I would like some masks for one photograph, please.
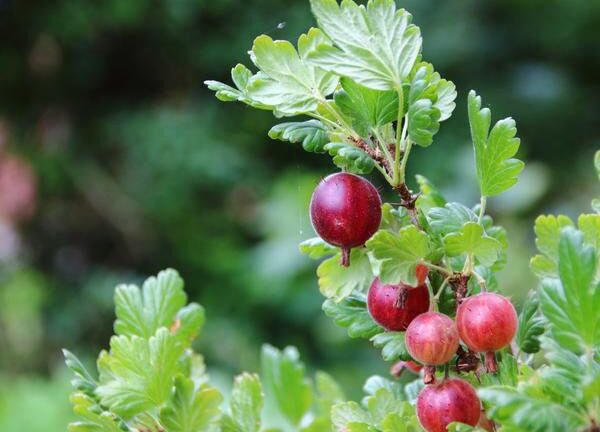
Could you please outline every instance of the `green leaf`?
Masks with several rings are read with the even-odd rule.
[[[74,412],[81,420],[69,424],[68,428],[69,432],[123,432],[124,429],[120,427],[118,418],[115,414],[105,411],[90,397],[85,394],[77,392],[69,398],[74,407]]]
[[[173,323],[177,313],[186,303],[187,297],[183,289],[183,281],[175,270],[169,269],[159,273],[157,277],[150,277],[145,281],[141,291],[136,285],[121,285],[116,288],[115,301],[117,319],[114,324],[114,328],[117,335],[129,336],[134,335],[146,338],[153,336],[160,327],[170,327]]]
[[[501,423],[513,424],[525,431],[537,432],[558,431],[575,431],[582,425],[582,416],[575,412],[559,404],[545,398],[541,395],[531,395],[522,393],[511,387],[498,386],[494,387],[482,388],[478,390],[478,395],[488,406],[487,413],[495,420]]]
[[[330,245],[323,240],[319,237],[315,237],[304,241],[299,245],[300,252],[308,256],[312,259],[318,259],[322,258],[326,256],[334,255],[338,253],[339,249],[335,247]]]
[[[510,118],[498,121],[490,132],[491,113],[488,108],[481,109],[481,98],[472,90],[468,98],[468,109],[471,132],[475,154],[476,167],[482,196],[492,196],[500,194],[518,182],[517,176],[524,169],[524,163],[517,159],[512,158],[519,149],[520,141],[516,136],[517,131],[514,120]]]
[[[373,259],[379,261],[379,277],[384,284],[397,284],[401,281],[411,285],[415,285],[417,281],[415,271],[416,265],[423,261],[431,252],[428,238],[426,234],[413,225],[400,229],[398,235],[385,230],[380,230],[368,241],[366,245]]]
[[[335,430],[340,431],[338,430],[348,429],[349,425],[354,424],[361,423],[367,426],[370,420],[370,414],[365,410],[356,402],[351,401],[335,404],[332,408],[332,422]],[[369,428],[364,430],[370,430]]]
[[[79,391],[93,398],[97,384],[96,380],[85,367],[81,361],[72,353],[64,348],[63,353],[66,366],[73,372],[75,376],[72,380],[71,383],[74,389]]]
[[[540,278],[549,277],[558,277],[558,269],[557,265],[558,259],[558,246],[561,232],[563,228],[573,226],[573,222],[566,216],[545,216],[543,215],[536,218],[534,230],[536,235],[536,245],[541,254],[534,256],[531,261],[530,265],[533,272]]]
[[[540,303],[542,312],[549,322],[552,335],[562,346],[576,352],[584,352],[600,345],[600,315],[594,312],[600,308],[600,290],[594,280],[596,261],[596,255],[593,247],[584,245],[584,237],[582,233],[570,227],[564,229],[560,237],[558,265],[560,280],[546,278],[542,283],[540,291]]]
[[[336,166],[346,171],[357,174],[368,174],[375,168],[375,163],[371,157],[361,149],[349,144],[337,142],[333,142],[325,145],[324,149],[333,157],[333,161]]]
[[[327,130],[321,122],[317,120],[310,120],[302,122],[289,122],[276,125],[272,127],[268,134],[271,139],[276,139],[293,143],[302,143],[302,146],[307,152],[322,153],[326,152],[324,148],[329,141]]]
[[[148,339],[137,336],[113,336],[110,343],[111,349],[109,354],[101,355],[99,360],[100,378],[100,385],[96,388],[96,393],[102,404],[126,419],[148,410],[154,409],[162,405],[169,397],[173,380],[179,371],[178,359],[183,353],[185,346],[179,342],[177,337],[164,328],[160,328],[155,335]]]
[[[498,372],[495,374],[483,374],[481,377],[481,386],[504,385],[514,387],[516,387],[518,383],[518,366],[515,357],[507,353],[503,353],[501,359],[498,363]]]
[[[341,81],[342,90],[336,92],[334,98],[337,105],[345,115],[352,119],[352,126],[360,136],[367,137],[373,130],[382,125],[396,121],[399,107],[398,94],[394,91],[382,91],[370,89],[359,84],[348,78],[342,78]]]
[[[336,0],[311,0],[312,10],[320,27],[333,42],[334,46],[324,43],[318,45],[309,55],[310,60],[318,66],[349,78],[366,87],[378,90],[393,90],[399,88],[411,72],[420,54],[422,42],[419,28],[411,24],[412,16],[404,10],[397,10],[394,0],[380,0],[370,1],[366,8],[348,0],[339,5]]]
[[[496,261],[502,248],[502,244],[497,240],[486,235],[482,226],[475,222],[467,222],[458,233],[450,233],[444,237],[445,250],[449,256],[459,256],[465,253],[476,257],[483,266],[489,267]]]
[[[578,219],[578,227],[584,236],[584,243],[593,247],[596,252],[596,271],[595,280],[600,280],[600,214],[587,214],[583,215],[580,215]]]
[[[412,415],[406,415],[402,416],[396,413],[390,413],[382,420],[381,425],[381,432],[420,432],[423,430],[420,425],[416,415],[415,415],[413,411]],[[404,408],[405,406],[411,407],[407,403],[403,403]],[[404,409],[404,413],[409,410]]]
[[[339,301],[347,297],[355,291],[363,292],[367,290],[373,280],[373,274],[370,263],[364,248],[356,248],[351,251],[350,260],[351,266],[345,267],[340,264],[341,256],[339,253],[332,257],[322,262],[317,269],[318,281],[321,293],[326,297]]]
[[[195,340],[203,326],[205,321],[205,313],[203,307],[195,303],[191,303],[179,310],[175,318],[174,324],[170,328],[171,332],[184,344],[191,347],[192,342]]]
[[[446,201],[441,193],[433,184],[429,179],[421,175],[416,175],[416,179],[420,190],[420,195],[418,199],[417,207],[423,210],[423,212],[427,214],[432,208],[439,207],[443,207],[446,205]]]
[[[422,147],[427,147],[432,144],[434,135],[439,131],[441,115],[439,109],[435,107],[431,100],[427,99],[419,99],[410,105],[408,112],[408,134],[410,139],[418,145]]]
[[[440,112],[440,122],[450,118],[456,106],[455,101],[457,95],[454,83],[441,78],[439,73],[435,72],[432,64],[425,62],[421,62],[415,66],[415,70],[410,85],[408,92],[408,104],[411,105],[419,100],[426,99],[432,102],[432,107]]]
[[[262,388],[259,377],[254,374],[245,373],[236,377],[235,379],[230,402],[230,413],[224,416],[222,422],[222,432],[259,432],[261,424],[261,413],[263,406],[263,398]]]
[[[379,389],[383,388],[390,392],[396,400],[402,400],[406,399],[405,395],[403,391],[404,390],[402,384],[380,376],[375,375],[368,378],[363,386],[363,391],[368,395],[375,395]]]
[[[457,422],[451,422],[447,427],[448,432],[473,432],[484,431],[484,429],[479,429],[481,428],[471,426],[463,423]]]
[[[428,211],[427,215],[431,228],[437,235],[444,236],[450,233],[456,233],[460,231],[467,222],[476,222],[478,219],[477,215],[469,208],[459,203],[452,202],[446,204],[442,207],[436,207],[432,208]]]
[[[193,381],[180,375],[175,378],[173,394],[166,407],[162,408],[160,412],[160,422],[165,427],[168,432],[216,432],[220,431],[219,422],[221,415],[219,406],[222,401],[220,393],[215,388],[207,388],[196,391]]]
[[[385,361],[404,360],[410,360],[411,357],[406,348],[405,341],[405,332],[385,332],[375,335],[371,340],[376,348],[382,348],[382,356]]]
[[[319,370],[315,375],[315,379],[317,394],[317,404],[320,414],[324,416],[329,420],[330,416],[331,408],[334,404],[344,401],[345,399],[344,393],[339,384],[328,374]]]
[[[380,229],[384,229],[396,233],[402,228],[412,223],[408,214],[405,208],[401,207],[395,208],[389,203],[384,203],[382,206],[382,221],[381,219]]]
[[[339,302],[334,301],[329,299],[324,302],[322,308],[326,315],[334,320],[337,325],[347,328],[348,335],[352,338],[363,338],[368,339],[382,331],[382,330],[373,320],[368,312],[365,301],[354,296],[350,296]]]
[[[522,352],[532,354],[538,352],[540,348],[539,336],[543,334],[545,330],[545,320],[539,313],[539,300],[533,291],[523,306],[519,318],[519,323],[516,338],[516,342]]]
[[[600,150],[597,150],[594,157],[594,164],[597,174],[599,181],[600,179]]]
[[[305,60],[306,50],[310,50],[313,45],[327,41],[318,29],[311,29],[307,35],[301,36],[299,43],[299,53],[289,41],[274,41],[269,36],[263,35],[256,38],[251,53],[251,57],[254,63],[264,73],[254,76],[249,82],[247,88],[248,95],[259,103],[275,107],[275,115],[279,117],[284,116],[292,116],[316,111],[319,104],[337,88],[338,78],[334,75],[308,64]]]
[[[235,88],[220,82],[211,80],[208,80],[204,82],[210,90],[215,91],[218,99],[224,102],[238,101],[258,109],[269,110],[273,110],[273,106],[266,105],[252,99],[247,92],[248,84],[253,77],[252,73],[247,67],[242,64],[237,64],[231,71],[232,79],[237,88]]]
[[[264,345],[261,354],[261,359],[263,378],[266,393],[272,395],[282,413],[293,425],[297,425],[309,409],[312,403],[313,396],[310,382],[306,379],[304,365],[300,362],[298,351],[293,347],[287,347],[282,352],[269,345]]]

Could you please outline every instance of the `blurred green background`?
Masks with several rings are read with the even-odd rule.
[[[135,282],[166,267],[176,267],[185,279],[190,298],[205,305],[209,321],[197,347],[205,354],[212,376],[223,383],[240,370],[257,370],[260,344],[267,341],[279,346],[295,343],[311,367],[329,370],[355,396],[363,379],[372,373],[386,373],[387,367],[367,341],[351,341],[322,314],[314,264],[299,254],[296,243],[312,235],[307,209],[310,194],[320,177],[333,170],[327,157],[303,153],[300,147],[270,140],[265,134],[275,121],[268,113],[217,101],[201,83],[206,79],[228,80],[229,68],[238,62],[245,62],[253,38],[260,33],[295,39],[313,23],[307,0],[100,0],[0,0],[0,430],[62,432],[70,417],[68,376],[62,367],[60,347],[67,347],[91,361],[112,332],[112,292],[117,282]],[[585,0],[406,0],[398,3],[412,12],[424,36],[424,56],[459,87],[456,116],[444,124],[432,148],[416,151],[410,169],[434,180],[451,199],[473,204],[478,199],[466,118],[466,93],[475,87],[498,118],[511,115],[517,119],[522,145],[521,156],[529,163],[518,187],[491,202],[490,212],[509,229],[511,246],[508,269],[501,274],[501,287],[517,301],[535,284],[526,267],[533,248],[532,222],[539,212],[560,212],[572,215],[589,210],[589,200],[598,189],[590,158],[600,144],[600,2]]]

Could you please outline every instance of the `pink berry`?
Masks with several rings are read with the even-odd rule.
[[[383,285],[378,277],[373,282],[369,290],[367,300],[368,309],[372,317],[376,322],[387,330],[392,331],[404,331],[415,317],[428,311],[429,307],[429,293],[426,285],[421,285],[417,287],[412,287],[401,283],[397,285]]]
[[[459,345],[459,341],[458,332],[454,321],[446,315],[435,312],[427,312],[416,317],[410,324],[407,329],[405,339],[407,349],[411,356],[419,362],[429,366],[441,365],[446,363],[453,357],[457,350]]]
[[[311,199],[310,208],[311,219],[314,229],[323,240],[342,249],[342,265],[349,266],[349,256],[351,248],[361,246],[378,230],[381,219],[381,200],[378,192],[374,186],[364,178],[348,173],[335,173],[322,180],[316,188]]]
[[[446,379],[438,384],[427,385],[420,393],[417,400],[417,414],[422,427],[429,432],[446,432],[448,424],[455,422],[459,422],[467,424],[471,426],[476,426],[479,420],[481,412],[481,405],[474,388],[464,380],[455,378]]]

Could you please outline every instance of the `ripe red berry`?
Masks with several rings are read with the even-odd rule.
[[[501,349],[510,344],[516,332],[518,324],[518,318],[515,308],[508,299],[498,294],[485,292],[468,298],[458,307],[456,319],[460,338],[473,351],[486,353],[486,366],[489,372],[495,372],[496,367],[494,355],[494,351]]]
[[[413,320],[407,328],[405,340],[408,351],[414,359],[426,365],[432,366],[445,364],[453,357],[457,350],[459,345],[459,341],[458,332],[454,321],[446,315],[435,312],[428,312],[420,315]]]
[[[314,228],[318,235],[327,242],[342,249],[342,265],[349,266],[349,254],[351,248],[361,246],[376,232],[379,227],[381,219],[381,200],[378,192],[374,186],[364,178],[348,173],[335,173],[322,180],[316,188],[311,199],[310,208],[311,220]]]
[[[471,426],[476,426],[479,420],[481,412],[481,405],[475,390],[470,384],[463,380],[455,378],[446,379],[438,384],[427,385],[420,393],[417,400],[417,414],[422,427],[429,432],[446,432],[448,424],[455,422],[459,422],[467,424]]]
[[[426,285],[421,285],[417,287],[412,287],[401,283],[398,285],[384,285],[377,277],[373,282],[369,290],[367,300],[367,304],[369,312],[374,320],[388,331],[404,331],[415,317],[429,310],[429,293]]]

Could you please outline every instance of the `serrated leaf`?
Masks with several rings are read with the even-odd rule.
[[[182,343],[190,347],[192,343],[195,340],[203,326],[205,321],[205,315],[204,308],[198,304],[195,303],[191,303],[179,310],[175,317],[174,322],[170,329],[171,333],[175,335]]]
[[[398,95],[395,91],[383,91],[370,89],[359,84],[348,78],[342,78],[340,82],[343,89],[335,93],[334,98],[336,104],[344,114],[352,120],[352,126],[361,137],[367,137],[375,128],[397,120],[399,106]]]
[[[478,218],[476,214],[469,208],[459,203],[454,202],[450,202],[441,207],[436,207],[432,208],[428,211],[427,215],[431,228],[437,235],[444,236],[450,233],[455,233],[460,231],[467,222],[476,222]]]
[[[484,429],[482,429],[458,422],[451,422],[447,427],[448,432],[473,432],[484,431]]]
[[[358,403],[352,401],[350,402],[346,402],[335,404],[332,408],[332,423],[335,430],[343,430],[344,428],[348,429],[349,425],[363,423],[361,424],[367,425],[370,420],[370,416],[368,412],[361,407]]]
[[[375,335],[371,340],[375,347],[382,349],[382,356],[385,361],[404,360],[410,360],[411,357],[406,348],[405,341],[405,332],[385,332]]]
[[[381,432],[420,432],[423,430],[420,425],[416,415],[415,416],[414,412],[410,415],[406,415],[402,416],[396,413],[389,414],[382,420],[381,425]],[[405,403],[403,406],[411,406]]]
[[[517,131],[514,120],[510,118],[498,121],[490,132],[491,113],[488,108],[481,108],[481,98],[472,90],[468,98],[468,109],[471,132],[475,154],[476,168],[482,196],[492,196],[500,194],[518,182],[517,176],[524,169],[524,163],[512,157],[517,153],[521,141],[516,136]]]
[[[375,163],[371,157],[361,149],[349,144],[337,142],[333,142],[325,145],[324,149],[332,156],[334,164],[338,167],[346,171],[357,174],[368,174],[375,168]]]
[[[367,339],[382,331],[382,330],[373,320],[368,312],[365,301],[358,299],[354,295],[339,302],[334,301],[329,299],[324,302],[322,308],[326,315],[333,319],[336,324],[347,329],[348,335],[352,338],[363,338]]]
[[[224,416],[222,422],[222,432],[259,432],[261,424],[261,413],[263,406],[263,399],[262,386],[259,377],[254,374],[243,373],[235,378],[234,385],[231,396],[230,405],[230,413]]]
[[[558,277],[557,260],[558,262],[558,245],[562,229],[569,226],[573,226],[573,222],[566,216],[546,216],[542,215],[536,219],[534,229],[536,236],[536,245],[541,254],[534,256],[531,261],[530,265],[533,272],[540,278],[547,277]]]
[[[522,352],[532,354],[538,352],[540,349],[540,344],[539,337],[545,332],[545,320],[539,313],[539,300],[535,294],[529,296],[522,308],[519,318],[518,328],[516,338],[516,342]]]
[[[88,396],[92,397],[94,396],[94,392],[97,386],[97,381],[78,358],[74,354],[63,348],[63,353],[66,366],[73,372],[76,377],[72,379],[71,383],[74,389],[80,391]]]
[[[475,222],[467,222],[458,233],[450,233],[444,237],[444,241],[446,253],[450,256],[459,256],[466,253],[475,257],[484,266],[489,267],[496,261],[502,248],[502,244],[496,239],[486,235],[482,226]]]
[[[363,391],[368,395],[375,395],[378,390],[383,388],[390,392],[396,400],[404,400],[406,397],[403,391],[403,386],[399,383],[383,377],[375,375],[368,378],[363,386]]]
[[[600,291],[593,280],[595,272],[596,258],[594,249],[590,246],[585,246],[583,234],[572,228],[565,228],[560,236],[558,265],[560,280],[547,278],[543,280],[540,292],[540,304],[542,312],[549,322],[551,334],[563,347],[576,352],[583,352],[600,345],[600,316],[594,312],[600,308]]]
[[[298,351],[293,347],[287,347],[282,352],[269,345],[264,345],[261,354],[262,375],[266,394],[272,396],[276,402],[281,412],[293,425],[297,425],[309,409],[313,400],[313,395],[310,383],[305,376],[304,365],[300,362]]]
[[[326,417],[329,423],[331,408],[334,404],[344,401],[345,397],[342,389],[338,383],[328,374],[319,370],[315,376],[315,382],[317,397],[317,404],[320,414]]]
[[[426,215],[430,209],[437,207],[443,207],[446,205],[446,201],[441,193],[429,179],[421,175],[417,175],[416,179],[419,186],[420,194],[417,205]]]
[[[369,2],[366,8],[351,1],[345,1],[340,5],[334,0],[311,0],[312,10],[321,28],[332,41],[335,46],[320,43],[309,55],[309,59],[318,66],[349,78],[366,87],[378,90],[392,90],[400,87],[411,72],[420,54],[422,42],[419,28],[411,24],[412,16],[404,10],[397,10],[394,0],[378,0]]]
[[[433,67],[430,63],[422,62],[415,66],[415,70],[410,85],[408,92],[408,105],[410,106],[419,100],[426,99],[431,101],[433,107],[440,112],[439,122],[449,119],[456,106],[455,101],[457,95],[454,83],[441,78],[439,73],[435,72]]]
[[[160,410],[160,422],[165,427],[168,432],[215,432],[220,431],[219,422],[221,415],[219,406],[223,399],[217,389],[209,388],[195,390],[195,386],[193,381],[180,375],[175,378],[173,394],[166,406]]]
[[[148,339],[137,336],[112,336],[110,344],[111,352],[100,357],[101,367],[100,384],[95,391],[102,404],[126,419],[142,412],[160,407],[169,397],[173,380],[179,371],[178,359],[183,354],[184,348],[175,335],[170,334],[166,328],[160,328],[155,335]]]
[[[415,271],[416,265],[423,261],[431,252],[428,238],[426,234],[413,225],[400,229],[398,235],[385,230],[378,231],[366,244],[372,258],[379,262],[379,276],[383,284],[397,284],[401,281],[410,285],[416,285],[416,276]]]
[[[183,289],[183,281],[175,270],[169,269],[159,273],[157,277],[150,277],[145,281],[141,290],[136,285],[121,285],[116,288],[115,297],[115,303],[117,319],[114,324],[115,334],[129,336],[134,335],[146,338],[153,336],[160,327],[170,327],[174,322],[177,312],[186,304],[187,297]]]
[[[69,424],[68,428],[69,432],[124,432],[120,426],[118,417],[114,414],[103,410],[92,398],[82,393],[76,392],[70,398],[74,412],[80,420]]]
[[[247,90],[248,84],[253,76],[253,74],[247,67],[242,64],[237,64],[231,71],[231,76],[233,81],[236,86],[235,88],[226,84],[212,80],[208,80],[204,82],[209,89],[216,92],[215,96],[220,100],[224,102],[229,102],[238,101],[258,109],[271,110],[275,107],[260,103],[252,99],[249,95]]]
[[[483,374],[480,378],[481,386],[503,385],[507,386],[516,387],[518,383],[518,367],[516,359],[511,355],[507,353],[504,353],[501,360],[498,363],[498,372],[494,374]]]
[[[393,232],[398,232],[402,228],[407,225],[412,224],[410,218],[405,208],[401,207],[395,208],[389,203],[384,203],[382,206],[382,218],[380,226],[380,229],[384,229]]]
[[[312,259],[319,259],[328,256],[334,255],[338,253],[339,249],[335,247],[330,245],[323,240],[319,236],[314,238],[308,239],[299,244],[299,248],[300,252],[306,255]]]
[[[301,143],[305,151],[317,153],[325,153],[324,147],[329,141],[327,130],[319,120],[309,120],[302,122],[289,122],[276,125],[272,127],[268,134],[271,139],[276,139],[293,143]]]
[[[275,41],[267,35],[256,37],[251,53],[252,62],[263,72],[262,76],[258,74],[251,78],[247,87],[247,92],[250,98],[268,106],[275,106],[275,116],[292,116],[316,111],[319,104],[334,91],[338,83],[338,77],[306,63],[303,52],[297,52],[293,45],[287,41]],[[311,29],[308,35],[301,36],[300,48],[309,49],[315,43],[319,43],[326,40],[318,29]]]
[[[369,259],[364,248],[356,248],[351,251],[350,260],[351,265],[347,267],[340,265],[341,257],[339,253],[332,257],[322,262],[317,269],[318,282],[321,292],[325,297],[339,301],[347,297],[355,291],[363,292],[367,290],[373,280],[373,274]]]
[[[432,144],[434,135],[439,131],[441,115],[441,113],[429,99],[420,99],[411,104],[408,111],[408,133],[410,140],[422,147],[427,147]]]

